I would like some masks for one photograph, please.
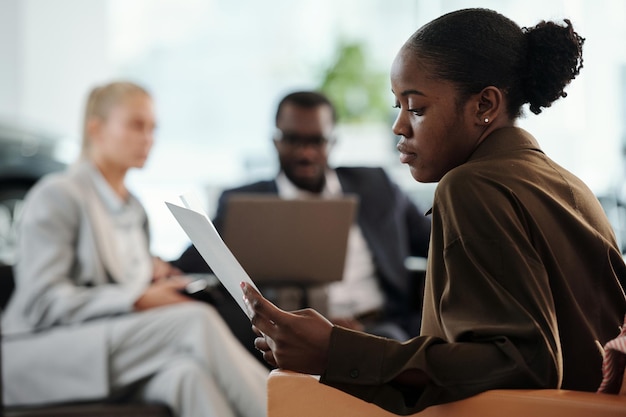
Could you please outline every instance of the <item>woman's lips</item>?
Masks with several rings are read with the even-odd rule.
[[[417,155],[415,154],[407,154],[401,153],[400,155],[400,159],[401,163],[406,164],[408,164],[415,160],[417,157]]]
[[[404,147],[400,145],[397,148],[400,153],[400,162],[404,164],[407,164],[413,161],[418,157],[415,153],[410,152]]]

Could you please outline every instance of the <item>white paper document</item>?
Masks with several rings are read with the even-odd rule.
[[[204,211],[198,198],[192,194],[181,196],[184,207],[166,201],[167,206],[205,261],[211,268],[216,276],[239,305],[246,315],[250,318],[251,314],[243,300],[243,294],[240,286],[240,282],[246,282],[256,288],[256,286],[229,249],[224,242],[211,221]]]

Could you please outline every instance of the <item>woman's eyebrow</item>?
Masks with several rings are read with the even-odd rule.
[[[418,90],[410,89],[412,90],[406,90],[401,93],[402,96],[406,96],[415,94],[416,95],[426,96],[426,94]]]

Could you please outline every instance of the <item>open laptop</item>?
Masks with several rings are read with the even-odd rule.
[[[304,285],[322,284],[342,279],[347,248],[348,235],[354,220],[357,203],[356,195],[333,199],[288,200],[273,196],[257,194],[234,194],[229,197],[224,224],[221,234],[225,243],[251,278],[258,284],[296,283]]]

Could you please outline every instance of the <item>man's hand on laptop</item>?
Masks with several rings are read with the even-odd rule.
[[[252,314],[253,329],[259,336],[255,341],[255,347],[263,353],[264,358],[269,364],[281,368],[309,374],[322,375],[327,365],[329,343],[333,324],[316,311],[309,309],[287,312],[278,308],[258,293],[251,285],[242,283],[245,301],[248,305]]]

